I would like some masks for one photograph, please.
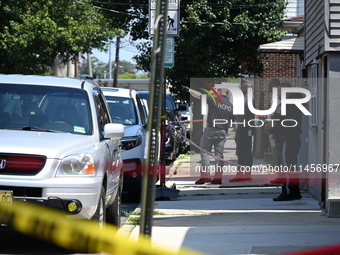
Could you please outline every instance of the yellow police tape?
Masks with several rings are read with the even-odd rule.
[[[174,251],[152,245],[149,239],[141,236],[138,241],[131,241],[116,234],[118,229],[112,225],[107,225],[101,229],[96,222],[85,220],[78,220],[66,218],[64,214],[58,211],[38,205],[20,201],[14,200],[12,206],[4,205],[0,205],[0,223],[6,224],[12,227],[21,233],[33,236],[45,240],[72,251],[78,252],[99,253],[103,252],[108,254],[121,255],[160,255],[197,255],[202,254],[197,252],[185,249]]]

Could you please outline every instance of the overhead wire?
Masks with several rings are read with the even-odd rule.
[[[132,13],[119,11],[103,7],[98,6],[93,4],[85,3],[79,0],[71,0],[73,1],[80,4],[91,6],[94,8],[99,9],[104,11],[108,11],[113,13],[131,16],[134,17],[140,17],[140,15],[134,14]],[[231,9],[238,9],[253,8],[260,7],[260,6],[264,7],[268,5],[276,5],[278,4],[275,0],[275,2],[264,3],[258,4],[254,4],[248,5],[244,4],[238,5],[234,5],[226,8]],[[220,22],[200,22],[180,21],[183,23],[187,23],[208,24],[214,24],[219,25],[224,24],[226,23]],[[235,25],[243,24],[247,24],[260,23],[260,21],[258,22],[246,22],[240,23],[242,22],[229,23],[232,24],[237,24]],[[131,6],[131,4],[125,3],[119,3],[115,2],[110,4],[121,5],[126,5]],[[107,4],[107,2],[93,2],[96,4]],[[144,4],[132,4],[135,6],[147,6]],[[265,21],[271,23],[275,23],[281,22],[281,20],[279,21]],[[221,5],[214,5],[210,7],[224,7]],[[217,10],[216,8],[215,11]]]

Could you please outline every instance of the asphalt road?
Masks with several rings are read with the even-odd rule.
[[[51,254],[55,255],[70,254],[80,254],[74,252],[63,249],[57,246],[47,242],[40,240],[36,238],[24,235],[18,232],[11,228],[4,226],[0,226],[0,254],[2,255],[6,254],[35,255],[42,255]],[[134,210],[138,205],[137,203],[122,203],[122,210],[126,212],[130,212]],[[122,223],[123,225],[127,218],[122,214]]]

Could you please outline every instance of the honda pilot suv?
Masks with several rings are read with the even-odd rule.
[[[52,77],[16,75],[0,75],[0,203],[11,204],[12,199],[33,202],[64,211],[70,218],[94,219],[102,226],[106,221],[118,225],[120,224],[121,198],[123,175],[122,171],[121,144],[120,140],[124,133],[124,126],[120,124],[113,124],[106,101],[99,86],[90,80]]]

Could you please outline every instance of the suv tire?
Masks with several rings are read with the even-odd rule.
[[[120,227],[121,223],[121,213],[122,203],[121,192],[117,192],[114,202],[106,209],[106,221],[118,227]]]
[[[105,191],[104,187],[102,187],[100,197],[96,211],[92,219],[93,220],[98,222],[100,227],[104,227],[104,225],[106,221],[106,217],[105,202]]]

